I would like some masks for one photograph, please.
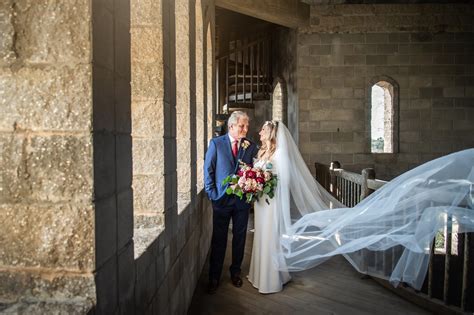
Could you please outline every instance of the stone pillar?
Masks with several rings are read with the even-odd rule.
[[[164,20],[162,12],[163,1],[147,1],[131,0],[131,34],[132,106],[133,170],[134,207],[135,231],[135,253],[137,257],[164,228],[164,138],[164,87],[163,24]]]
[[[190,31],[190,0],[180,0],[175,2],[176,54],[176,78],[177,82],[176,89],[176,109],[177,131],[176,135],[177,147],[177,154],[179,158],[177,162],[178,212],[182,212],[191,200],[191,175],[193,171],[191,168],[192,147],[191,136],[194,135],[191,124],[192,108],[191,103],[195,100],[191,93],[191,84],[190,79],[194,72],[191,73],[191,56],[190,51],[191,35],[194,40],[194,36]]]
[[[0,306],[6,311],[25,313],[49,313],[62,312],[70,314],[87,312],[95,302],[96,298],[93,272],[95,263],[93,184],[92,113],[91,48],[91,1],[6,1],[0,3],[0,102],[0,207]]]

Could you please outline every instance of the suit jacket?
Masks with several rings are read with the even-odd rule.
[[[245,198],[242,200],[234,196],[230,196],[225,193],[228,185],[222,185],[222,181],[229,175],[236,174],[239,166],[239,160],[247,164],[253,164],[253,158],[257,155],[258,149],[255,143],[245,138],[241,140],[238,153],[236,158],[233,157],[229,135],[224,135],[211,139],[206,155],[204,163],[204,170],[205,190],[209,198],[213,203],[214,207],[222,208],[236,203],[236,207],[241,208],[248,208],[251,206],[245,203]],[[245,140],[251,144],[246,148],[242,145]]]

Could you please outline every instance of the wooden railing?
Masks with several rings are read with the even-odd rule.
[[[247,106],[255,100],[268,98],[271,86],[271,41],[269,35],[250,42],[242,41],[235,41],[235,48],[217,57],[217,61],[216,66],[218,86],[217,92],[219,114],[224,113],[232,107],[237,107],[239,108]]]
[[[461,314],[474,311],[474,233],[456,233],[452,217],[447,217],[444,232],[438,234],[432,243],[428,273],[421,291],[416,291],[402,284],[396,289],[384,280],[374,279],[389,289],[409,300],[422,306],[437,314]],[[346,206],[353,207],[363,199],[384,185],[385,181],[377,180],[374,169],[364,169],[360,174],[344,170],[339,162],[334,161],[329,166],[315,162],[316,178],[321,185]],[[393,264],[390,252],[384,257],[375,252],[366,251],[366,254],[371,254],[371,264]],[[393,251],[400,250],[393,247]]]

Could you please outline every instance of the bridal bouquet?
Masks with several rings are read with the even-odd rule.
[[[267,163],[264,168],[259,168],[253,167],[239,160],[239,169],[237,174],[227,176],[223,181],[223,186],[229,183],[229,187],[225,190],[228,195],[235,195],[242,199],[245,197],[247,203],[251,203],[265,195],[271,198],[274,198],[274,190],[277,184],[277,176],[271,173],[272,163]],[[268,199],[265,199],[268,204]]]

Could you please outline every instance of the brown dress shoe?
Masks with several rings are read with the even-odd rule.
[[[210,280],[208,286],[208,294],[215,294],[217,290],[218,286],[218,281],[216,280]]]
[[[241,287],[243,283],[243,282],[239,274],[236,274],[231,276],[231,280],[234,286],[237,287]]]

